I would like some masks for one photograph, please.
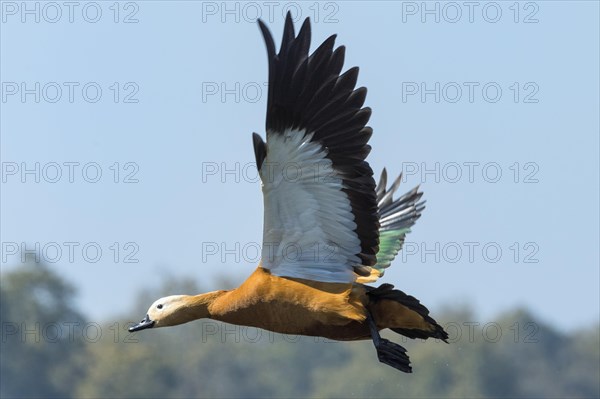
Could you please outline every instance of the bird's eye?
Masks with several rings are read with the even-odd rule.
[[[158,304],[157,307],[158,309],[162,309],[163,307],[163,305],[162,304]]]

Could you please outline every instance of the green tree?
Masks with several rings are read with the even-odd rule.
[[[72,386],[84,375],[77,354],[82,351],[81,330],[85,323],[84,318],[73,306],[74,288],[41,264],[26,264],[23,268],[4,274],[0,286],[0,323],[2,330],[0,373],[2,380],[0,395],[7,398],[12,397],[22,398],[31,397],[70,397],[72,393]]]

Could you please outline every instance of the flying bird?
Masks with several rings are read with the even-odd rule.
[[[417,187],[396,199],[392,198],[399,186],[400,176],[388,187],[385,168],[376,186],[371,167],[365,160],[371,149],[368,143],[373,131],[367,124],[372,110],[363,106],[367,90],[363,87],[355,88],[359,69],[355,66],[342,73],[345,46],[334,48],[335,35],[329,36],[310,56],[311,26],[307,17],[296,36],[291,14],[287,13],[279,53],[269,30],[262,21],[258,21],[267,48],[269,77],[265,143],[257,133],[253,134],[254,150],[264,198],[263,242],[260,263],[254,272],[237,289],[216,291],[195,295],[174,295],[158,299],[150,306],[144,319],[128,331],[171,326],[205,318],[287,334],[318,336],[341,341],[372,340],[380,361],[404,372],[412,371],[405,348],[380,336],[380,330],[388,329],[410,338],[436,338],[447,342],[448,335],[417,299],[387,284],[376,287],[367,284],[380,278],[402,247],[405,237],[425,207]]]

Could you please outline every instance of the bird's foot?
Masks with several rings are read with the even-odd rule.
[[[379,361],[406,373],[411,373],[412,369],[410,365],[410,361],[405,348],[400,345],[383,338],[379,338],[379,342],[375,345]]]
[[[375,347],[376,348],[379,361],[406,373],[411,373],[412,369],[410,365],[410,361],[405,348],[400,345],[383,338],[380,335],[375,322],[371,314],[367,312],[367,321]]]

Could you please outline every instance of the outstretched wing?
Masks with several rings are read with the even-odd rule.
[[[383,169],[376,191],[379,210],[379,216],[380,228],[379,232],[380,238],[379,252],[377,254],[377,264],[373,266],[369,276],[360,277],[356,282],[363,283],[372,282],[383,276],[385,270],[391,263],[402,248],[406,236],[410,231],[410,229],[420,217],[422,211],[425,207],[425,201],[420,201],[423,193],[418,191],[418,186],[406,193],[396,200],[393,199],[393,195],[399,187],[402,175],[401,174],[387,190],[387,170]]]
[[[341,74],[345,50],[342,45],[334,50],[335,35],[328,38],[309,56],[311,28],[307,17],[296,37],[291,17],[288,12],[279,54],[275,53],[274,41],[267,27],[258,20],[267,48],[269,67],[269,82],[266,127],[267,139],[265,144],[256,132],[253,137],[257,165],[261,177],[265,208],[262,257],[261,265],[275,275],[329,282],[353,282],[359,275],[367,276],[376,262],[379,239],[378,209],[372,169],[365,160],[371,149],[367,143],[372,133],[371,128],[365,126],[371,114],[370,108],[362,108],[366,95],[366,88],[355,88],[359,68],[352,68]]]

